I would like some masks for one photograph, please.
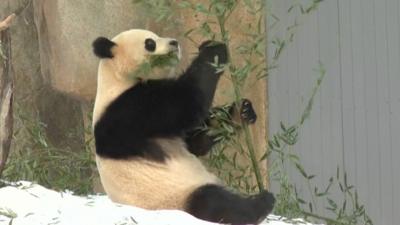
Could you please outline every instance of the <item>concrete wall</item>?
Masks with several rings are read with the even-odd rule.
[[[271,12],[277,15],[281,21],[279,27],[271,36],[284,34],[285,28],[297,20],[299,26],[293,41],[284,52],[279,62],[279,67],[269,78],[270,124],[269,128],[271,135],[279,130],[279,121],[289,124],[296,122],[305,106],[318,75],[312,69],[318,67],[319,60],[328,71],[320,91],[316,98],[310,119],[305,124],[300,133],[300,141],[292,150],[299,154],[307,171],[317,175],[316,182],[322,187],[327,185],[329,177],[335,176],[337,165],[347,170],[349,183],[356,185],[360,199],[364,203],[375,224],[396,225],[400,219],[399,211],[400,207],[400,181],[398,172],[400,171],[400,43],[400,2],[396,0],[333,0],[323,1],[318,10],[307,16],[302,16],[298,13],[287,13],[293,1],[287,0],[270,0]],[[308,186],[301,182],[300,174],[294,169],[290,169],[290,174],[294,181],[298,183],[300,191],[306,192]],[[338,193],[333,194],[339,197]]]

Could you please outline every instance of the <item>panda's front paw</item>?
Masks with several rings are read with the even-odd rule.
[[[210,40],[203,42],[199,47],[199,56],[206,60],[206,61],[210,63],[214,63],[219,65],[224,64],[226,64],[228,60],[228,51],[227,46],[223,43]]]

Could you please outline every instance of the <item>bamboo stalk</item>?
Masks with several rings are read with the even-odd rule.
[[[265,189],[260,167],[258,161],[256,154],[256,150],[254,146],[253,140],[248,125],[242,121],[241,125],[242,125],[244,132],[245,144],[247,145],[247,149],[249,154],[252,167],[259,191],[261,192]],[[226,20],[231,14],[236,7],[238,3],[236,4],[227,15],[228,16],[224,15],[217,17],[218,24],[222,37],[222,41],[230,48],[227,29],[226,31],[225,24]],[[236,80],[232,73],[235,69],[232,67],[230,67],[232,81],[234,90],[235,98],[235,102],[240,102],[242,96],[240,88],[240,84]],[[233,60],[229,50],[228,49],[228,57],[232,62]]]

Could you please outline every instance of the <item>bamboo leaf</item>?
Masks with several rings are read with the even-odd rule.
[[[295,165],[298,170],[302,175],[305,179],[306,178],[308,177],[307,174],[304,169],[300,164],[296,163]]]

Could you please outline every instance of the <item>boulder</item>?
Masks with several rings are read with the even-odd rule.
[[[94,99],[96,86],[97,65],[98,61],[92,53],[91,43],[96,37],[101,36],[112,37],[121,31],[135,27],[143,27],[145,21],[137,14],[131,0],[43,0],[39,1],[33,1],[35,22],[38,33],[42,77],[45,81],[49,82],[51,87],[67,94],[81,99],[90,100]],[[131,10],[126,8],[131,6]]]

